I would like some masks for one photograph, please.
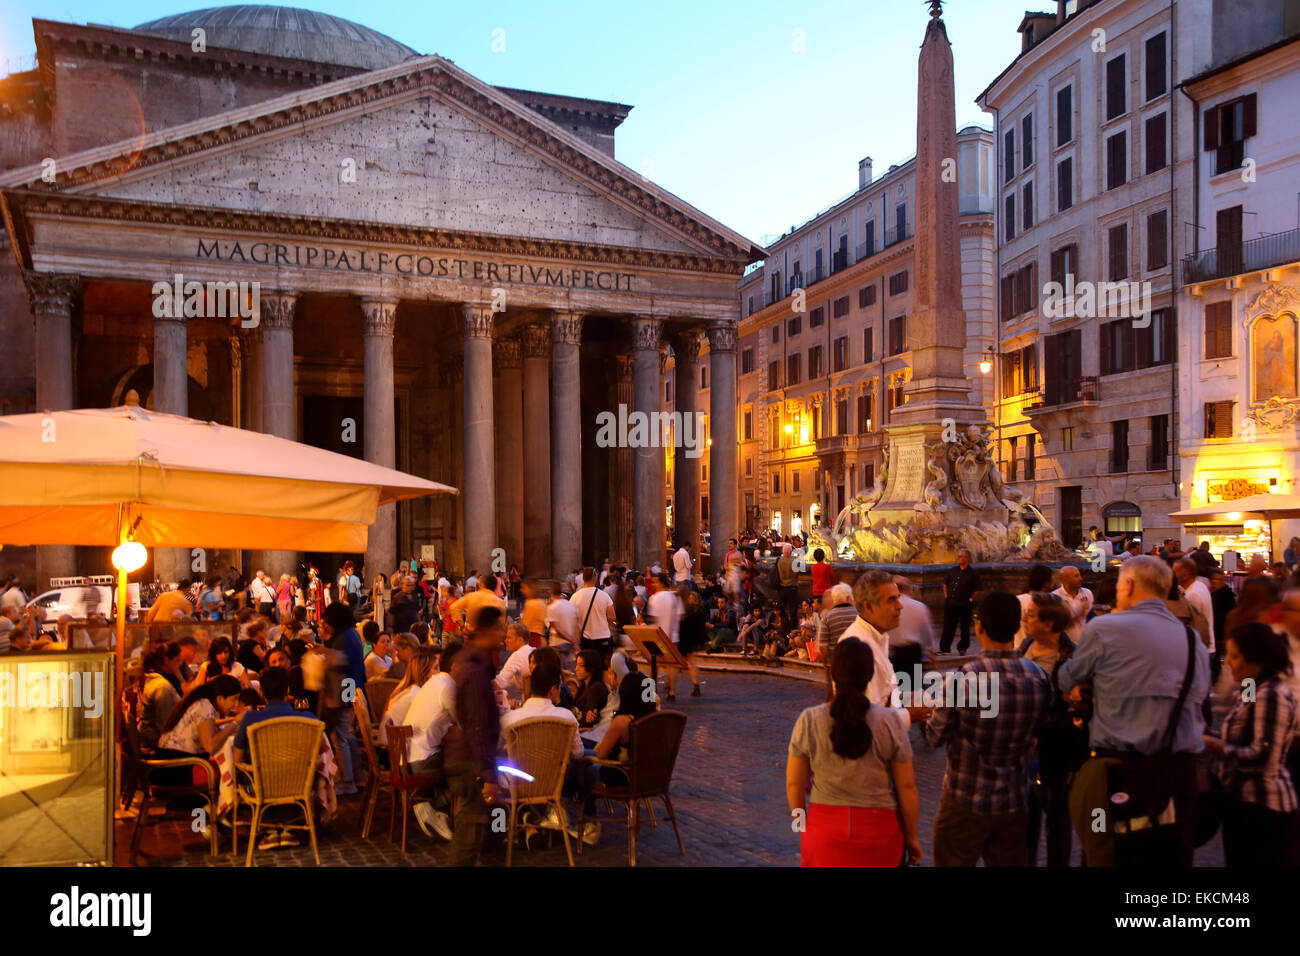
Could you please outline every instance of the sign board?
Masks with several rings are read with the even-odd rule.
[[[1212,504],[1235,500],[1256,495],[1269,494],[1273,490],[1267,479],[1233,478],[1207,481],[1207,503]]]

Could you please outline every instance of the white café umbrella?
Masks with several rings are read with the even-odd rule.
[[[123,407],[0,416],[0,545],[125,545],[136,550],[139,561],[126,563],[129,571],[143,565],[143,547],[201,546],[309,551],[365,551],[368,530],[382,504],[440,493],[455,494],[457,489],[368,462],[269,435],[142,409],[131,394]],[[119,689],[121,684],[126,602],[126,570],[119,570],[116,654]]]

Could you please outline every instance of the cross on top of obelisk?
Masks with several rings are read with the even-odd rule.
[[[942,15],[942,7],[945,0],[922,0],[929,5],[931,18],[940,18]]]

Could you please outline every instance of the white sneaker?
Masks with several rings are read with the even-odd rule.
[[[413,809],[417,822],[424,833],[430,837],[438,836],[447,841],[452,841],[453,833],[448,814],[437,810],[428,802],[416,803]]]
[[[562,826],[555,807],[551,805],[548,809],[547,815],[539,825],[540,829],[550,829],[559,830]]]
[[[601,828],[599,822],[593,821],[588,821],[584,824],[582,839],[584,844],[588,846],[595,846],[599,841],[601,832]]]

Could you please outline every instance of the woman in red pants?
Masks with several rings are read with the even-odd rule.
[[[871,704],[865,693],[874,673],[874,656],[868,645],[852,638],[837,643],[831,666],[834,695],[831,702],[804,710],[796,722],[789,748],[786,788],[794,827],[801,834],[801,860],[803,866],[901,866],[905,850],[908,862],[917,863],[923,855],[918,836],[918,797],[912,765],[912,753],[907,733],[894,711]],[[812,797],[805,811],[809,789]]]

